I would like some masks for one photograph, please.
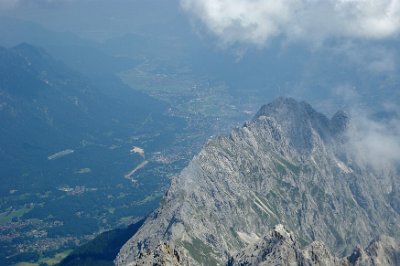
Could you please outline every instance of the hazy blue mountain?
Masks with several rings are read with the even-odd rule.
[[[49,30],[36,23],[12,18],[0,17],[0,34],[3,38],[0,38],[0,45],[7,47],[12,47],[24,42],[46,48],[47,53],[58,59],[62,60],[65,64],[89,77],[98,77],[115,73],[134,67],[136,63],[133,59],[112,56],[107,53],[98,42],[82,38],[72,33],[66,32],[57,32]]]
[[[94,142],[104,137],[104,133],[118,129],[113,138],[128,137],[137,126],[141,124],[150,113],[161,115],[166,106],[139,92],[126,88],[108,88],[115,98],[108,97],[79,74],[68,68],[63,64],[51,58],[44,50],[25,44],[9,49],[1,48],[1,67],[2,133],[2,152],[4,156],[16,161],[21,160],[21,155],[25,154],[37,161],[44,156],[33,156],[39,154],[49,154],[54,151],[61,150],[65,147],[78,145],[81,140],[90,137]],[[22,168],[17,164],[8,164],[9,167]],[[8,191],[11,187],[2,185],[3,191]],[[14,186],[16,180],[12,180]]]
[[[54,32],[47,29],[36,23],[32,22],[9,17],[4,17],[0,17],[0,32],[2,37],[0,43],[2,46],[11,47],[16,45],[22,42],[27,42],[38,45],[50,45],[48,46],[56,45],[54,46],[65,45],[65,46],[74,45],[92,46],[95,42],[83,39],[79,37],[74,34],[65,32]]]

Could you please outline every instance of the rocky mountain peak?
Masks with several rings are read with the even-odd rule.
[[[209,141],[202,150],[173,181],[161,206],[139,231],[121,250],[116,262],[121,266],[136,261],[137,255],[147,250],[155,250],[160,242],[165,242],[176,250],[180,258],[188,258],[188,265],[223,265],[236,254],[252,254],[256,257],[274,250],[283,257],[302,257],[316,261],[314,253],[323,253],[329,263],[334,263],[337,258],[328,254],[342,255],[350,253],[356,244],[364,246],[378,234],[394,232],[400,235],[400,216],[389,203],[385,183],[393,177],[374,172],[347,159],[344,140],[338,137],[346,128],[348,118],[344,112],[339,112],[331,119],[316,111],[306,103],[287,98],[280,98],[270,104],[263,106],[252,121],[235,130],[228,136],[223,136]],[[328,265],[323,258],[319,265]],[[255,262],[246,265],[259,265]]]
[[[349,122],[349,115],[347,112],[343,111],[339,111],[335,113],[335,114],[331,119],[331,131],[335,133],[343,133],[347,127]]]
[[[308,112],[310,113],[314,112],[314,111],[310,105],[305,102],[298,102],[292,98],[280,97],[268,104],[263,105],[253,118],[257,118],[261,116],[278,116],[297,113],[298,114],[302,113],[304,114]]]
[[[315,142],[314,139],[316,136],[326,143],[337,141],[337,137],[341,135],[347,127],[348,117],[346,113],[342,111],[337,112],[331,119],[313,109],[307,102],[299,102],[291,98],[285,98],[281,97],[270,103],[261,107],[253,119],[253,121],[269,119],[275,122],[286,136],[290,146],[303,153],[307,153],[312,150]]]
[[[291,234],[287,228],[285,228],[285,226],[281,224],[279,224],[274,227],[275,228],[271,231],[271,235],[276,236],[283,239],[290,239],[292,240],[293,238]]]

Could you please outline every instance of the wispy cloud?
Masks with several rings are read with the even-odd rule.
[[[398,51],[388,45],[377,44],[375,43],[372,44],[367,42],[358,42],[346,41],[334,46],[327,50],[329,52],[341,56],[345,56],[348,61],[356,66],[373,74],[395,74],[398,69]]]
[[[370,114],[363,108],[354,108],[350,111],[351,115],[350,123],[347,132],[348,142],[346,147],[348,151],[359,164],[367,165],[378,171],[387,171],[396,167],[400,166],[400,111],[398,107],[392,104],[387,104],[385,107],[385,112],[380,114],[378,117]]]
[[[225,44],[242,43],[249,43],[261,46],[271,39],[280,36],[290,39],[300,39],[320,42],[332,37],[364,39],[382,39],[397,35],[400,31],[400,1],[396,0],[276,0],[272,1],[258,0],[181,0],[182,8],[204,24],[211,33],[215,35]]]

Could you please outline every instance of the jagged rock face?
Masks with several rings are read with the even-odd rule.
[[[257,265],[263,266],[272,265],[293,265],[316,266],[352,266],[393,265],[400,265],[400,242],[390,237],[384,236],[374,240],[370,244],[365,250],[357,247],[350,256],[343,258],[339,258],[333,255],[323,243],[319,242],[314,242],[303,249],[299,246],[293,234],[280,224],[261,240],[254,244],[250,245],[229,260],[228,266],[234,266]]]
[[[178,252],[166,243],[160,244],[153,250],[140,251],[131,265],[138,266],[146,266],[163,265],[176,266],[181,265],[185,260],[184,256],[181,258]]]
[[[396,197],[390,197],[390,191],[395,191],[392,180],[399,180],[394,171],[386,171],[390,174],[378,173],[372,169],[358,165],[345,153],[347,116],[341,112],[329,119],[312,109],[310,105],[282,98],[262,107],[253,120],[247,123],[241,128],[235,130],[228,136],[210,140],[201,151],[172,183],[160,207],[132,239],[125,244],[116,260],[117,265],[133,264],[139,254],[147,250],[155,251],[158,244],[166,242],[183,258],[188,258],[182,265],[225,265],[229,257],[250,245],[258,241],[276,225],[282,223],[295,234],[301,247],[316,241],[322,241],[336,254],[350,253],[352,248],[357,244],[365,245],[378,234],[385,233],[398,236],[400,232],[400,214],[394,209]]]
[[[329,266],[338,265],[342,262],[330,253],[330,252],[321,242],[314,242],[302,251],[296,241],[294,236],[281,225],[279,225],[261,240],[254,244],[250,245],[242,251],[237,254],[228,261],[228,266],[259,265],[308,265],[314,265]]]
[[[361,248],[356,248],[351,256],[347,257],[347,262],[352,265],[400,265],[400,242],[390,237],[383,235],[371,242],[365,250],[359,249]]]

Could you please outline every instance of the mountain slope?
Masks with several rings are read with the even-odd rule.
[[[290,99],[281,98],[263,107],[252,120],[228,136],[210,140],[203,149],[174,180],[160,207],[138,232],[121,250],[116,260],[117,265],[134,265],[140,254],[154,253],[154,257],[171,257],[167,251],[178,254],[182,264],[224,265],[229,257],[258,240],[277,224],[281,223],[291,230],[298,239],[301,246],[322,240],[335,254],[348,254],[357,243],[364,246],[374,237],[383,233],[400,236],[400,216],[389,203],[389,193],[398,187],[398,175],[395,171],[377,172],[367,166],[357,164],[346,152],[346,135],[347,115],[339,111],[331,120],[312,109],[310,105]]]
[[[83,243],[101,231],[127,224],[138,217],[143,217],[157,207],[162,193],[169,182],[165,169],[172,171],[183,168],[179,152],[187,151],[194,142],[174,140],[184,140],[191,132],[183,119],[167,115],[168,105],[124,85],[116,78],[112,82],[104,75],[100,87],[90,81],[87,77],[54,58],[41,48],[25,43],[12,48],[0,48],[0,227],[0,265],[10,265],[27,261],[36,262],[44,252],[50,256]],[[134,175],[134,180],[124,176],[145,162],[149,163]],[[156,161],[165,154],[173,154],[177,159],[169,162]],[[131,152],[132,146],[140,147],[142,154]]]
[[[22,169],[29,169],[31,164],[35,168],[46,163],[48,155],[67,148],[79,146],[83,140],[105,144],[115,138],[126,138],[135,133],[145,132],[155,127],[164,128],[165,124],[176,123],[182,123],[162,115],[168,105],[128,88],[115,86],[107,86],[109,96],[95,86],[79,73],[70,69],[60,62],[54,59],[42,49],[28,44],[22,44],[12,48],[0,48],[0,117],[2,125],[0,129],[0,155],[4,163],[2,179],[4,185],[1,189],[6,193],[11,189],[20,189],[20,182],[29,187],[25,180],[8,180],[12,176],[18,176],[23,174]],[[154,120],[147,119],[150,115]],[[106,135],[112,133],[112,137]]]

